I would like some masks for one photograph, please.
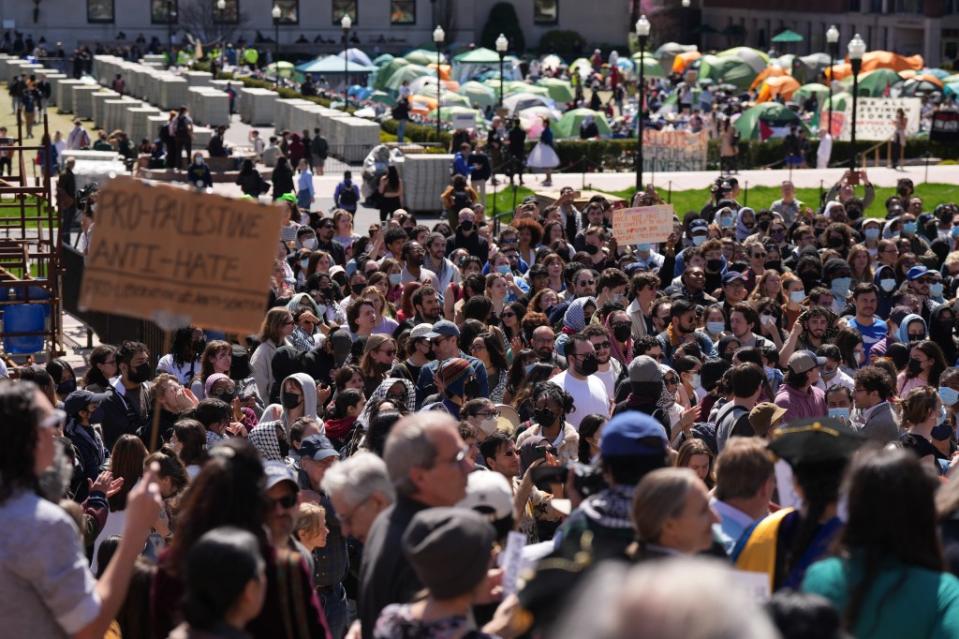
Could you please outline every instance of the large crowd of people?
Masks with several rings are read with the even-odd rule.
[[[457,209],[428,227],[400,207],[360,234],[348,210],[319,211],[303,198],[280,197],[290,216],[278,247],[262,326],[257,336],[229,335],[200,326],[176,330],[169,352],[156,353],[135,339],[94,348],[82,375],[61,358],[39,365],[5,365],[0,386],[0,615],[10,636],[145,637],[724,637],[959,636],[959,480],[952,478],[959,394],[959,207],[926,204],[907,178],[885,202],[885,219],[862,215],[875,193],[863,174],[848,174],[818,203],[802,203],[786,181],[779,198],[758,210],[739,204],[736,178],[718,177],[702,210],[678,215],[666,241],[631,245],[617,243],[610,203],[600,195],[581,203],[570,187],[549,205],[532,196],[518,205],[509,224],[490,221],[479,203]],[[651,187],[633,199],[640,207],[662,201]]]

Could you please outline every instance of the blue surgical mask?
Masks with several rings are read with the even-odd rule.
[[[959,400],[959,391],[949,387],[940,386],[938,389],[939,394],[943,404],[950,407],[954,406]]]
[[[509,265],[498,265],[496,268],[497,272],[501,274],[506,274],[510,273],[511,270]]]
[[[797,291],[791,291],[789,294],[790,300],[795,303],[800,303],[805,300],[806,295],[804,290],[799,290]]]
[[[690,382],[691,386],[695,389],[700,387],[701,383],[700,375],[698,373],[694,373],[691,377]]]
[[[902,225],[902,234],[914,234],[917,229],[917,222],[907,222]]]
[[[864,230],[864,235],[867,240],[875,240],[879,237],[880,233],[880,229],[873,227],[869,227]]]
[[[394,273],[388,275],[390,284],[394,286],[400,284],[402,276],[400,273]]]
[[[844,297],[848,294],[852,280],[848,277],[840,277],[832,280],[830,288],[834,295]]]
[[[935,282],[929,285],[929,290],[930,296],[938,298],[943,296],[944,287],[941,282]]]
[[[881,289],[886,292],[890,292],[895,289],[896,283],[896,279],[882,279],[879,283]]]
[[[705,235],[692,235],[692,242],[694,246],[699,246],[703,244],[707,238]]]
[[[646,254],[650,252],[652,248],[652,244],[647,243],[637,244],[637,252]]]
[[[951,237],[955,238],[959,237],[959,226],[953,226],[950,231],[950,233]]]
[[[828,414],[830,418],[839,419],[848,419],[850,414],[850,409],[847,407],[834,407],[828,409]]]
[[[725,329],[725,323],[721,321],[708,321],[706,324],[707,331],[712,334],[717,334],[722,333]]]
[[[719,221],[721,228],[730,228],[733,226],[734,222],[733,218],[725,216],[720,216]]]

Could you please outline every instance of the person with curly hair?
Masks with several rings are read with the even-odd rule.
[[[531,398],[533,406],[533,415],[526,428],[517,438],[517,447],[522,447],[524,442],[533,437],[542,437],[553,444],[557,457],[561,463],[575,462],[579,456],[579,434],[565,418],[574,410],[573,397],[554,382],[538,382],[533,388]]]

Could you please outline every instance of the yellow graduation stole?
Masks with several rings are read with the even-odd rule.
[[[764,518],[756,524],[736,560],[736,568],[745,571],[767,573],[770,584],[770,592],[775,592],[775,574],[777,543],[779,527],[786,516],[795,511],[793,508],[784,508]]]

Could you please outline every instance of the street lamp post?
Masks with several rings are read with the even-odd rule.
[[[851,132],[851,149],[850,168],[854,170],[857,166],[856,155],[856,135],[857,113],[858,83],[858,76],[861,68],[862,58],[866,49],[866,45],[857,32],[847,47],[853,74],[853,94],[852,98],[853,102]]]
[[[501,109],[503,105],[503,89],[504,61],[505,55],[508,50],[509,43],[505,35],[501,33],[497,38],[495,42],[495,47],[499,57],[499,108]]]
[[[223,71],[224,60],[225,40],[223,36],[223,23],[225,20],[226,0],[217,0],[216,7],[220,16],[220,41],[219,63],[220,71]]]
[[[344,110],[348,109],[349,103],[349,84],[348,61],[349,35],[352,25],[352,19],[348,13],[343,15],[340,23],[343,34],[344,77]]]
[[[688,24],[687,26],[688,11],[691,5],[691,0],[681,0],[681,4],[682,10],[681,9],[682,25],[682,38],[685,39],[688,37]]]
[[[644,127],[643,118],[643,109],[645,90],[644,62],[646,45],[650,31],[650,24],[645,15],[641,15],[635,26],[638,38],[640,54],[639,65],[638,105],[637,112],[638,127],[637,140],[636,169],[636,188],[637,192],[643,189],[643,131]]]
[[[437,51],[437,68],[436,72],[437,84],[437,97],[436,120],[436,126],[437,140],[439,143],[441,131],[441,123],[440,118],[441,114],[440,95],[441,75],[440,77],[441,55],[441,51],[442,45],[445,39],[445,33],[441,26],[437,25],[432,34]]]
[[[271,13],[275,30],[274,45],[274,72],[275,82],[279,87],[279,24],[281,16],[281,10],[278,4],[275,4],[272,9]]]
[[[828,113],[827,132],[832,133],[833,108],[832,99],[833,92],[832,87],[834,77],[835,53],[840,35],[838,30],[834,24],[826,32],[827,47],[830,60],[829,75],[827,79],[828,85],[828,94],[829,104]]]
[[[168,31],[169,63],[168,68],[172,68],[176,62],[174,53],[173,34],[173,26],[176,14],[174,3],[174,0],[167,0],[167,7],[168,15],[167,17]]]

